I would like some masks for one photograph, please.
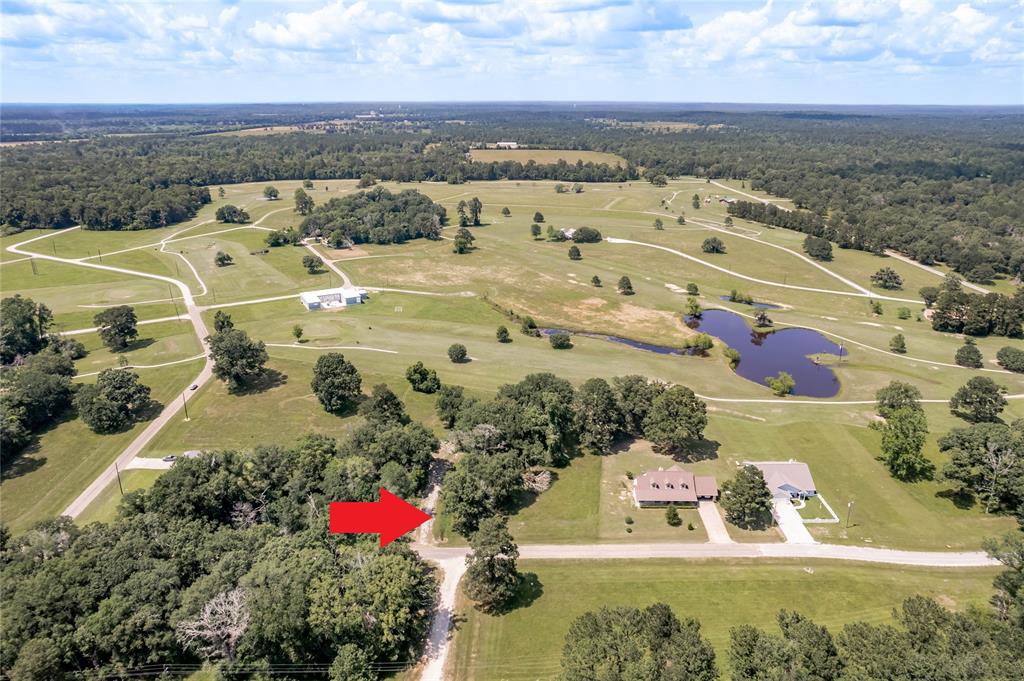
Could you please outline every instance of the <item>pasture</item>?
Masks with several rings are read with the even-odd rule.
[[[995,569],[943,570],[820,561],[677,561],[652,559],[629,561],[519,561],[519,569],[530,581],[507,613],[497,616],[483,614],[462,599],[449,677],[462,681],[531,681],[558,677],[564,637],[574,619],[585,612],[603,607],[644,607],[659,602],[669,604],[680,618],[694,617],[701,622],[702,634],[715,648],[718,667],[728,675],[729,629],[741,621],[777,633],[776,616],[781,608],[798,611],[836,634],[847,622],[861,621],[879,624],[892,622],[892,610],[906,597],[917,594],[933,597],[949,608],[962,610],[970,606],[986,606]]]
[[[307,249],[281,246],[263,254],[266,230],[298,225],[291,198],[300,181],[241,184],[210,188],[214,201],[188,223],[138,233],[68,230],[31,244],[28,250],[133,270],[138,276],[37,259],[34,263],[3,253],[3,294],[20,293],[53,307],[59,330],[88,328],[101,305],[133,304],[141,321],[173,316],[181,304],[176,291],[146,274],[180,279],[190,287],[210,324],[215,310],[224,309],[247,333],[269,344],[271,379],[244,394],[230,395],[218,381],[206,385],[189,405],[191,421],[175,420],[149,444],[144,456],[176,455],[187,449],[244,448],[262,444],[288,444],[310,429],[340,436],[359,417],[324,413],[309,388],[313,363],[321,353],[339,348],[362,372],[364,389],[385,381],[404,399],[411,414],[444,436],[433,412],[433,397],[411,392],[404,369],[419,360],[476,397],[489,398],[500,385],[546,370],[574,381],[634,373],[687,385],[710,400],[708,438],[716,443],[715,455],[692,465],[725,481],[742,458],[806,459],[835,508],[856,502],[852,527],[819,526],[811,530],[822,540],[914,548],[977,547],[981,538],[1013,523],[953,505],[939,482],[908,485],[893,481],[878,461],[872,405],[842,403],[873,400],[875,391],[895,378],[916,384],[926,399],[945,400],[976,371],[950,366],[962,338],[934,332],[919,316],[916,288],[941,281],[937,276],[900,260],[835,248],[833,261],[818,264],[803,257],[802,234],[739,220],[727,227],[723,195],[771,198],[736,183],[679,178],[660,188],[646,182],[587,184],[581,193],[555,193],[554,182],[382,183],[389,190],[417,189],[444,205],[453,219],[458,202],[478,196],[485,206],[472,253],[455,255],[446,228],[443,240],[320,251],[358,286],[371,289],[368,304],[343,310],[308,312],[294,299],[251,303],[339,283],[333,271],[309,275],[300,263]],[[781,307],[769,313],[776,324],[817,328],[849,352],[841,362],[822,356],[841,382],[838,394],[816,406],[773,397],[767,388],[732,372],[719,342],[706,356],[661,355],[595,338],[574,336],[572,350],[553,351],[546,339],[522,336],[512,315],[531,315],[540,326],[591,332],[678,347],[694,334],[683,320],[689,282],[699,286],[699,304],[753,316],[749,306],[721,301],[733,288]],[[661,517],[636,516],[632,534],[625,534],[626,507],[615,501],[626,473],[664,459],[639,443],[625,453],[578,459],[561,471],[552,489],[521,507],[511,522],[520,541],[703,540],[703,528],[670,532]],[[129,435],[95,436],[75,420],[45,432],[25,461],[36,461],[2,483],[6,502],[23,494],[37,503],[5,513],[19,526],[55,511],[118,453]],[[141,343],[124,354],[130,364],[155,365],[198,355],[198,342],[185,322],[140,325]],[[641,242],[581,244],[582,260],[567,258],[569,244],[532,238],[529,228],[539,210],[542,230],[594,226],[605,236]],[[172,396],[199,370],[199,362],[138,370],[144,382]],[[942,467],[934,440],[959,423],[941,404],[928,409],[932,433],[926,452]],[[872,290],[869,276],[883,265],[895,268],[906,280],[902,292]],[[119,362],[86,333],[90,355],[78,363],[86,375]],[[316,181],[309,192],[317,203],[354,190],[356,181]],[[246,208],[254,223],[240,226],[216,223],[213,212],[227,202]],[[78,451],[58,451],[79,436],[95,446],[84,469]],[[464,342],[473,361],[450,364],[445,351],[452,342]],[[984,338],[977,341],[990,368],[1005,339]],[[704,254],[700,244],[713,235],[727,244],[725,254]],[[1020,375],[988,374],[1016,393],[1024,392]],[[879,316],[858,288],[907,301],[883,300]],[[909,351],[903,357],[887,351],[890,337],[904,334]],[[216,268],[212,257],[220,249],[234,256],[234,265]],[[635,296],[620,295],[615,285],[623,274],[631,279]],[[500,324],[511,329],[513,343],[498,344],[493,334]],[[3,247],[43,234],[35,231],[1,239]],[[60,463],[79,471],[54,486]],[[267,202],[261,192],[272,183],[283,198]],[[294,324],[305,328],[302,345],[290,335]],[[1016,400],[1007,415],[1024,416],[1024,405]],[[899,318],[900,307],[911,309],[911,319]],[[40,498],[25,490],[48,490]]]

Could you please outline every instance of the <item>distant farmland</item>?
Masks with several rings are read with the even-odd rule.
[[[616,154],[601,152],[578,150],[550,149],[475,149],[471,151],[471,160],[483,162],[517,161],[525,164],[531,160],[539,164],[551,164],[563,160],[573,164],[581,159],[584,163],[591,162],[598,164],[620,165],[625,166],[627,161]]]

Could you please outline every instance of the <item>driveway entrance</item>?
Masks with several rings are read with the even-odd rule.
[[[773,499],[774,510],[773,514],[781,530],[785,536],[786,543],[797,544],[813,544],[817,543],[809,533],[799,513],[790,500],[786,499]]]

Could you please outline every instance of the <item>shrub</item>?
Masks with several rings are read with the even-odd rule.
[[[983,365],[983,355],[973,339],[968,338],[963,346],[958,349],[955,355],[955,361],[958,365],[970,368],[981,368]]]
[[[602,241],[602,235],[600,231],[591,227],[584,226],[576,229],[573,234],[573,241],[577,243],[597,243]]]
[[[722,254],[726,253],[726,247],[723,241],[717,237],[709,237],[703,241],[701,248],[704,253],[715,254]]]
[[[463,344],[455,343],[448,348],[448,356],[453,363],[462,363],[467,361],[468,355],[467,349]]]
[[[630,525],[634,524],[634,519],[630,516],[625,516],[624,520],[625,524]]]
[[[441,388],[441,383],[435,370],[426,368],[422,362],[419,361],[407,368],[406,377],[414,391],[429,394],[437,392]]]
[[[666,521],[669,526],[678,527],[682,525],[682,520],[679,515],[674,504],[670,504],[666,510]]]
[[[552,348],[558,350],[565,349],[569,349],[573,347],[571,336],[567,333],[557,332],[549,335],[549,342]]]
[[[572,245],[568,251],[568,257],[572,260],[577,261],[582,259],[582,255],[580,249],[576,245]]]
[[[892,290],[901,289],[903,284],[902,278],[894,269],[887,267],[883,267],[870,277],[873,284],[883,289]]]
[[[508,329],[504,325],[497,327],[496,336],[496,340],[501,343],[508,343],[512,342]]]
[[[999,365],[1008,370],[1019,373],[1024,373],[1024,350],[1008,346],[1005,346],[998,351],[996,356]]]
[[[795,382],[792,376],[788,373],[784,371],[780,371],[777,377],[769,376],[765,378],[765,382],[777,396],[784,396],[791,393],[795,386]]]

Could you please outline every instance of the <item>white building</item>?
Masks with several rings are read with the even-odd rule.
[[[518,143],[513,141],[500,141],[495,144],[495,149],[518,149]]]
[[[308,310],[327,309],[362,303],[368,297],[367,290],[350,286],[300,293],[300,299],[302,303]]]

